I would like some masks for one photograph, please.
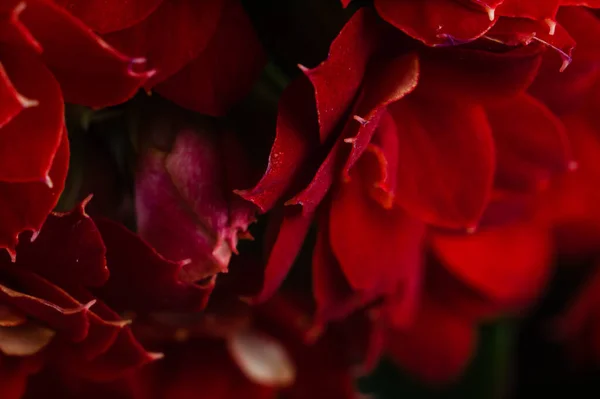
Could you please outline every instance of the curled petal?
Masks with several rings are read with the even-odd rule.
[[[362,81],[369,60],[376,47],[379,38],[377,21],[375,15],[367,8],[362,8],[354,14],[331,45],[328,59],[315,68],[302,70],[310,80],[314,88],[319,124],[320,138],[322,142],[331,134],[341,118],[353,101]]]
[[[247,190],[237,190],[236,193],[245,199],[253,203],[264,213],[271,209],[283,196],[290,189],[308,161],[318,143],[316,115],[314,113],[314,97],[310,89],[309,82],[302,77],[290,83],[279,100],[276,135],[265,174],[256,186]]]
[[[387,349],[392,359],[404,368],[426,382],[433,383],[442,383],[457,379],[468,365],[476,345],[477,340],[475,326],[442,304],[429,299],[422,304],[413,325],[407,331],[395,330],[389,331]]]

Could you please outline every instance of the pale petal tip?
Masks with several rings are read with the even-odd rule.
[[[484,6],[486,12],[487,12],[489,20],[492,21],[494,21],[495,17],[495,8],[491,7],[487,5]]]
[[[35,107],[39,105],[39,101],[34,99],[30,99],[18,93],[17,94],[17,98],[22,107],[26,109],[29,108]]]
[[[557,22],[551,19],[548,18],[543,21],[548,25],[549,29],[549,35],[553,36],[555,34],[556,30]]]
[[[50,189],[54,188],[52,180],[49,175],[46,175],[44,179],[43,178],[43,183]]]

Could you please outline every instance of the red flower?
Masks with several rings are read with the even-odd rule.
[[[567,170],[572,162],[562,124],[544,105],[524,92],[535,76],[545,47],[538,44],[503,46],[503,53],[463,48],[428,50],[394,36],[395,32],[380,24],[368,10],[361,10],[355,15],[332,45],[329,59],[316,68],[305,71],[314,86],[318,123],[314,119],[314,104],[308,82],[302,78],[293,83],[284,93],[280,101],[277,133],[266,174],[254,189],[238,192],[245,198],[252,201],[263,211],[270,209],[283,197],[287,206],[271,253],[262,297],[268,296],[287,273],[317,208],[333,183],[339,187],[333,195],[334,209],[348,184],[369,186],[383,209],[359,205],[356,195],[348,204],[356,209],[364,209],[364,221],[371,223],[391,217],[388,209],[398,206],[398,220],[417,220],[445,228],[472,229],[477,226],[492,194],[492,188],[516,191],[530,191],[559,171]],[[354,171],[364,182],[359,184],[351,175],[360,156],[375,156],[375,162],[364,161],[363,171]],[[374,230],[363,225],[350,229],[341,226],[338,230],[350,235]],[[383,53],[376,52],[381,43],[400,42],[397,56],[387,44]],[[343,212],[330,214],[330,222],[347,223]],[[392,228],[401,229],[401,223],[388,221]],[[330,151],[319,166],[322,150]],[[348,112],[355,117],[346,121],[342,117]],[[354,67],[340,69],[340,64]],[[428,115],[435,111],[435,119]]]
[[[181,106],[202,113],[216,116],[225,114],[228,108],[248,92],[264,63],[264,54],[250,23],[238,0],[137,0],[124,2],[119,0],[54,0],[97,32],[109,43],[125,53],[148,58],[150,65],[158,71],[145,85],[146,90],[152,89]]]
[[[383,297],[384,303],[376,308],[374,348],[370,360],[375,360],[380,349],[389,351],[397,360],[424,379],[439,381],[457,377],[469,360],[476,338],[476,325],[483,320],[507,312],[521,311],[537,298],[549,276],[552,245],[547,224],[531,220],[531,197],[557,175],[575,167],[563,123],[546,105],[526,91],[533,82],[543,59],[557,74],[561,63],[552,48],[562,49],[559,55],[569,54],[574,42],[558,24],[550,46],[531,39],[532,21],[501,19],[479,40],[468,46],[432,49],[420,45],[378,21],[367,8],[356,12],[331,46],[328,60],[312,70],[303,69],[314,90],[314,98],[308,81],[302,77],[291,84],[280,99],[277,132],[266,174],[256,187],[238,193],[266,211],[285,201],[281,216],[272,222],[272,243],[259,302],[270,296],[286,275],[316,213],[319,230],[313,258],[313,286],[317,307],[317,323],[345,317],[351,312]],[[469,237],[463,232],[480,230]],[[457,345],[445,345],[446,338]],[[448,328],[431,328],[438,324]]]
[[[0,374],[3,398],[19,398],[24,391],[28,375],[35,373],[45,364],[52,368],[59,369],[85,379],[100,380],[114,378],[131,369],[153,360],[157,357],[145,351],[132,335],[127,322],[92,294],[92,290],[105,284],[109,276],[105,254],[106,249],[99,231],[94,223],[85,213],[82,205],[71,213],[50,215],[38,235],[23,234],[16,250],[17,254],[16,261],[12,262],[6,254],[0,263]]]
[[[18,234],[24,230],[39,231],[47,215],[54,207],[63,188],[66,175],[69,155],[64,119],[64,101],[96,107],[112,105],[127,100],[153,72],[140,72],[144,59],[131,59],[116,51],[99,39],[87,28],[60,8],[43,0],[31,0],[19,2],[10,0],[0,4],[0,101],[2,105],[0,120],[2,159],[0,182],[2,193],[2,226],[0,230],[0,245],[13,253]]]

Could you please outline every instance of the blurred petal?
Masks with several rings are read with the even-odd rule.
[[[38,104],[24,109],[0,129],[0,181],[9,183],[20,182],[45,182],[61,140],[63,132],[64,108],[60,88],[50,72],[36,56],[30,52],[8,47],[0,50],[0,58],[4,67],[14,86],[19,93]]]
[[[318,66],[312,69],[304,69],[304,72],[313,85],[315,94],[321,142],[325,141],[332,132],[353,101],[363,79],[367,64],[377,44],[379,38],[376,16],[367,8],[362,8],[355,13],[330,46],[329,57]]]
[[[430,300],[425,300],[421,305],[413,326],[406,331],[394,330],[389,332],[387,348],[392,359],[408,371],[428,383],[442,383],[457,379],[468,365],[476,345],[477,338],[475,328],[469,321],[465,320],[440,303]]]
[[[180,106],[190,110],[213,116],[222,116],[237,102],[248,94],[264,65],[265,61],[265,54],[248,18],[238,1],[229,0],[229,4],[225,6],[221,20],[213,37],[204,50],[188,64],[176,73],[157,85],[155,90],[162,95]],[[215,0],[197,3],[219,3]],[[169,58],[173,49],[169,46]],[[177,40],[182,43],[188,40]]]
[[[551,271],[551,241],[547,229],[532,224],[522,223],[492,229],[469,235],[447,235],[437,234],[432,236],[432,244],[442,263],[460,279],[491,299],[511,308],[520,308],[528,305],[535,299],[547,282]]]

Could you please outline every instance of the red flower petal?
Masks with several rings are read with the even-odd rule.
[[[356,290],[351,287],[335,256],[331,250],[327,218],[322,218],[317,233],[317,240],[313,250],[312,267],[312,279],[313,293],[316,304],[315,322],[317,326],[324,324],[330,321],[343,319],[380,293],[376,292],[372,296]]]
[[[476,345],[477,338],[474,326],[467,320],[456,314],[442,304],[429,299],[422,304],[412,327],[406,331],[394,330],[389,332],[387,349],[393,360],[397,362],[404,368],[423,380],[430,383],[440,383],[455,379],[463,372],[469,362]]]
[[[550,270],[551,241],[547,229],[524,223],[489,230],[466,236],[437,234],[432,237],[432,244],[443,264],[461,279],[494,301],[512,307],[520,307],[528,304],[540,291],[548,279]]]
[[[107,283],[99,290],[105,300],[116,308],[138,311],[150,310],[155,311],[175,309],[179,311],[202,309],[205,305],[213,286],[205,287],[179,280],[179,272],[182,264],[169,261],[163,258],[138,236],[118,224],[105,219],[96,219],[95,222],[101,234],[107,249],[107,262],[110,266],[110,277]]]
[[[63,9],[51,2],[36,0],[28,2],[20,18],[43,48],[42,58],[60,84],[66,101],[94,107],[102,107],[121,103],[133,96],[140,86],[144,84],[155,71],[142,71],[145,60],[130,58],[118,52],[96,36],[90,29]]]
[[[40,230],[47,216],[55,206],[64,187],[69,161],[69,151],[67,133],[63,131],[62,138],[58,149],[55,154],[53,163],[48,175],[52,185],[49,187],[47,182],[16,183],[0,183],[1,212],[0,217],[3,221],[0,228],[0,247],[8,248],[12,253],[18,241],[18,234],[26,229],[36,232]]]
[[[12,119],[29,106],[35,105],[29,100],[20,94],[15,88],[9,78],[4,68],[0,63],[0,101],[3,105],[2,109],[0,109],[0,128],[9,123]]]
[[[69,213],[50,215],[35,240],[21,240],[17,247],[17,261],[19,267],[35,273],[63,288],[76,286],[95,287],[103,285],[109,277],[109,271],[106,265],[104,244],[101,236],[93,221],[84,212],[85,201]]]
[[[558,21],[569,33],[577,43],[576,56],[576,62],[572,63],[563,73],[559,71],[553,59],[555,55],[551,52],[547,52],[544,57],[544,61],[536,79],[529,90],[533,95],[539,98],[556,113],[564,113],[577,110],[585,100],[585,96],[589,91],[597,77],[600,61],[600,55],[597,50],[600,46],[600,20],[590,11],[576,7],[563,7],[558,14]]]
[[[299,78],[291,83],[286,89],[279,100],[276,137],[272,147],[267,168],[263,177],[254,188],[246,190],[237,190],[236,193],[245,199],[255,204],[264,213],[272,208],[294,184],[305,162],[307,162],[318,144],[316,116],[314,112],[314,98],[307,80],[303,78]]]
[[[136,0],[132,1],[112,0],[53,0],[58,4],[62,6],[85,23],[92,29],[101,34],[124,29],[139,23],[156,10],[163,0]]]
[[[270,298],[281,284],[291,268],[300,250],[312,221],[312,215],[306,214],[293,207],[287,207],[282,210],[280,217],[276,217],[270,221],[271,229],[278,228],[274,234],[272,246],[268,252],[268,258],[265,268],[263,286],[261,291],[253,301],[262,302]]]
[[[350,182],[340,184],[332,194],[329,223],[329,233],[331,248],[351,286],[358,291],[365,291],[373,296],[393,293],[403,281],[411,280],[411,275],[420,265],[421,246],[425,228],[421,222],[409,216],[400,208],[384,209],[371,199],[368,192],[368,185],[373,179],[361,165],[361,170],[353,176]],[[363,162],[374,162],[370,153],[365,153]]]
[[[104,36],[109,43],[124,53],[139,57],[145,57],[151,67],[156,69],[157,73],[146,83],[146,87],[150,87],[179,71],[206,49],[213,38],[219,24],[225,1],[220,0],[197,1],[193,0],[168,0],[162,2],[158,8],[146,19],[128,29],[114,32]]]
[[[480,37],[492,27],[495,21],[488,15],[483,7],[479,10],[475,7],[467,7],[455,1],[449,0],[432,0],[416,2],[412,0],[375,0],[375,7],[382,18],[407,34],[429,46],[444,45],[449,45],[471,41]]]
[[[324,142],[338,124],[340,119],[351,104],[361,84],[368,62],[380,39],[376,17],[368,8],[362,8],[354,14],[350,20],[343,28],[330,47],[328,59],[315,68],[303,70],[314,86],[321,142]]]
[[[398,144],[398,137],[394,120],[388,112],[384,112],[380,120],[379,125],[375,133],[371,144],[367,148],[376,159],[376,163],[370,163],[373,169],[369,172],[373,177],[373,183],[368,189],[371,196],[374,200],[378,201],[383,208],[388,209],[392,208],[395,199],[396,189],[396,177],[398,170],[398,155],[399,151]]]
[[[21,399],[26,390],[28,377],[38,371],[41,365],[41,356],[36,356],[24,358],[18,357],[10,357],[0,355],[0,385],[2,388],[3,399]]]
[[[496,149],[497,163],[496,184],[504,188],[532,190],[540,187],[549,181],[552,176],[559,172],[574,168],[576,164],[571,153],[566,133],[563,124],[542,104],[530,96],[526,95],[520,95],[509,101],[485,108],[492,127]]]
[[[174,75],[156,86],[156,91],[168,99],[185,108],[198,112],[214,116],[223,116],[231,106],[244,97],[250,90],[263,67],[265,60],[265,55],[249,20],[241,6],[237,1],[230,0],[229,4],[225,7],[224,14],[213,38],[204,51],[197,56],[194,60]]]
[[[60,143],[63,131],[64,110],[63,101],[59,86],[43,63],[32,53],[8,47],[0,50],[0,58],[7,73],[18,92],[37,103],[23,110],[7,124],[1,128],[0,141],[0,181],[9,183],[20,182],[46,182],[50,168]]]
[[[397,202],[409,212],[428,223],[451,228],[472,228],[477,224],[488,201],[493,181],[495,160],[492,136],[483,107],[463,101],[440,101],[431,97],[423,98],[413,96],[390,105],[389,110],[396,123],[399,141],[399,167],[397,177],[397,192],[402,194],[396,197]],[[430,111],[435,110],[436,118],[431,118]]]

